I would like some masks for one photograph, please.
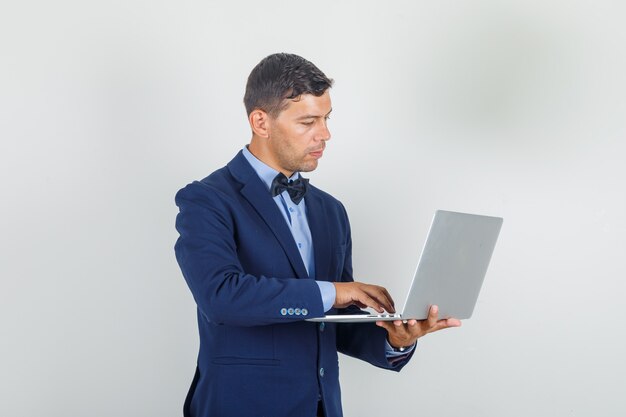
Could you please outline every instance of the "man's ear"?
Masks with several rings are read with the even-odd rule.
[[[259,109],[255,109],[250,113],[249,118],[249,122],[252,130],[255,135],[265,138],[269,137],[269,129],[271,121],[269,115],[264,111]]]

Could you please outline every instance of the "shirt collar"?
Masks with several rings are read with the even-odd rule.
[[[271,187],[271,185],[275,177],[278,175],[279,171],[275,170],[257,158],[248,150],[247,144],[242,151],[243,155],[250,164],[259,177],[267,187],[268,191]],[[299,178],[299,174],[300,173],[296,172],[288,179],[293,180]]]

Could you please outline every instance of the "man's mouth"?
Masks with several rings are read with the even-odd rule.
[[[322,156],[325,148],[325,146],[321,146],[321,147],[315,150],[309,152],[309,154],[313,156],[318,158]]]

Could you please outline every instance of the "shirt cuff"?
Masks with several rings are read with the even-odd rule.
[[[336,297],[336,291],[335,287],[331,282],[325,281],[316,281],[319,287],[322,299],[324,312],[329,311],[332,307],[335,301]]]
[[[388,340],[385,340],[385,353],[387,358],[390,363],[394,363],[402,359],[403,359],[415,349],[417,342],[411,346],[407,348],[402,352],[397,351],[389,344]]]

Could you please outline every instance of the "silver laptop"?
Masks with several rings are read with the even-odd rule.
[[[448,318],[466,319],[471,317],[503,222],[503,218],[438,210],[435,214],[410,287],[402,313],[398,314],[359,314],[329,315],[323,317],[308,319],[308,321],[324,322],[366,322],[416,319],[422,320],[427,318],[430,305],[439,306],[439,319]]]

